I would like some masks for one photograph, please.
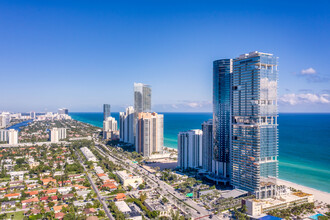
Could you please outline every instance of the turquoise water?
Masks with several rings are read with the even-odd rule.
[[[315,215],[308,217],[315,220],[318,220],[319,215],[320,216],[324,216],[321,214],[315,214]]]
[[[330,192],[330,114],[303,114],[283,113],[279,115],[279,178],[320,190]],[[212,113],[164,113],[164,145],[171,148],[177,148],[177,135],[179,131],[183,131],[191,129],[200,129],[202,122],[212,118]],[[103,113],[70,113],[73,119],[94,125],[102,128]],[[119,113],[112,113],[112,116],[119,120]]]

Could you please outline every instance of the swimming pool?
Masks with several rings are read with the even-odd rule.
[[[318,220],[319,215],[320,216],[324,216],[321,214],[315,214],[315,215],[308,217],[311,219]]]

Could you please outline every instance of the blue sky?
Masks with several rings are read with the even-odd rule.
[[[1,86],[0,111],[53,111],[61,107],[66,107],[73,111],[101,111],[103,102],[111,104],[114,112],[133,104],[133,82],[140,82],[152,85],[152,95],[153,111],[212,111],[212,61],[221,58],[234,58],[241,54],[256,50],[275,54],[279,59],[279,111],[284,112],[330,112],[330,73],[329,69],[330,47],[330,1],[170,1],[89,1],[47,0],[29,1],[1,0],[0,5],[0,68]]]

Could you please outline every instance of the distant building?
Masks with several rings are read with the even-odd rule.
[[[137,117],[140,112],[151,112],[151,86],[145,84],[139,83],[134,83],[134,106],[136,117]]]
[[[202,143],[203,131],[199,129],[194,129],[196,130],[192,130],[184,132],[179,132],[178,137],[178,167],[182,169],[194,168],[198,168],[202,167],[202,152],[203,154]]]
[[[31,113],[30,111],[30,115],[31,119],[35,119],[36,118],[36,114],[33,110]]]
[[[9,129],[8,132],[8,143],[14,145],[18,144],[18,131],[14,129]]]
[[[205,121],[202,125],[202,130],[203,134],[202,139],[202,167],[205,171],[212,172],[212,165],[213,159],[212,161],[213,155],[213,120],[211,119],[207,121]]]
[[[148,157],[155,153],[162,153],[163,151],[164,140],[163,133],[163,114],[141,112],[138,116],[137,122],[136,133],[136,152],[144,154],[142,155]]]
[[[107,117],[105,121],[103,123],[103,138],[106,139],[114,139],[114,136],[112,135],[116,135],[118,137],[115,139],[119,139],[119,135],[117,121],[112,117]]]
[[[54,143],[58,142],[66,138],[66,128],[52,128],[50,131],[50,141]]]
[[[0,132],[0,142],[8,142],[8,130],[4,129],[1,129]]]
[[[105,121],[103,123],[103,130],[106,131],[114,131],[118,130],[118,127],[116,119],[112,117],[107,117]]]
[[[134,123],[133,132],[136,139],[136,128],[137,120],[139,113],[144,112],[151,112],[151,86],[145,84],[139,83],[134,83]]]
[[[66,108],[60,108],[62,109],[58,109],[58,114],[64,114],[68,115],[68,109]]]
[[[108,116],[109,118],[111,114],[111,108],[110,104],[103,104],[103,117],[104,119],[102,120],[106,120]]]
[[[126,112],[120,112],[120,141],[132,144],[134,144],[134,109],[131,105],[130,107],[126,108]]]
[[[8,126],[10,122],[11,117],[9,112],[2,112],[0,116],[0,128],[4,128]]]

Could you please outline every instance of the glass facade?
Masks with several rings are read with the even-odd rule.
[[[202,141],[202,158],[203,156],[202,162],[202,166],[205,171],[207,171],[211,172],[212,170],[212,159],[209,159],[213,157],[213,120],[211,119],[207,121],[205,121],[202,125],[202,130],[203,134]]]
[[[250,191],[255,191],[259,189],[262,177],[278,177],[278,163],[277,159],[278,153],[277,100],[277,80],[278,82],[277,58],[270,54],[255,52],[243,55],[233,60],[232,87],[232,135],[231,146],[232,174],[231,184],[238,188]]]
[[[136,137],[136,127],[138,114],[142,112],[151,112],[151,86],[140,83],[134,83],[134,111],[135,109],[134,116],[134,125],[133,129],[134,137]]]
[[[106,118],[109,117],[111,113],[110,108],[110,104],[104,104],[103,107],[103,112],[104,120],[108,119]]]
[[[151,87],[148,85],[147,85],[140,83],[134,83],[134,107],[136,115],[136,116],[141,112],[151,112]]]
[[[215,170],[215,175],[224,178],[230,178],[230,159],[231,115],[231,85],[232,63],[233,63],[232,59],[221,59],[213,62],[213,154],[213,158],[219,164]]]

